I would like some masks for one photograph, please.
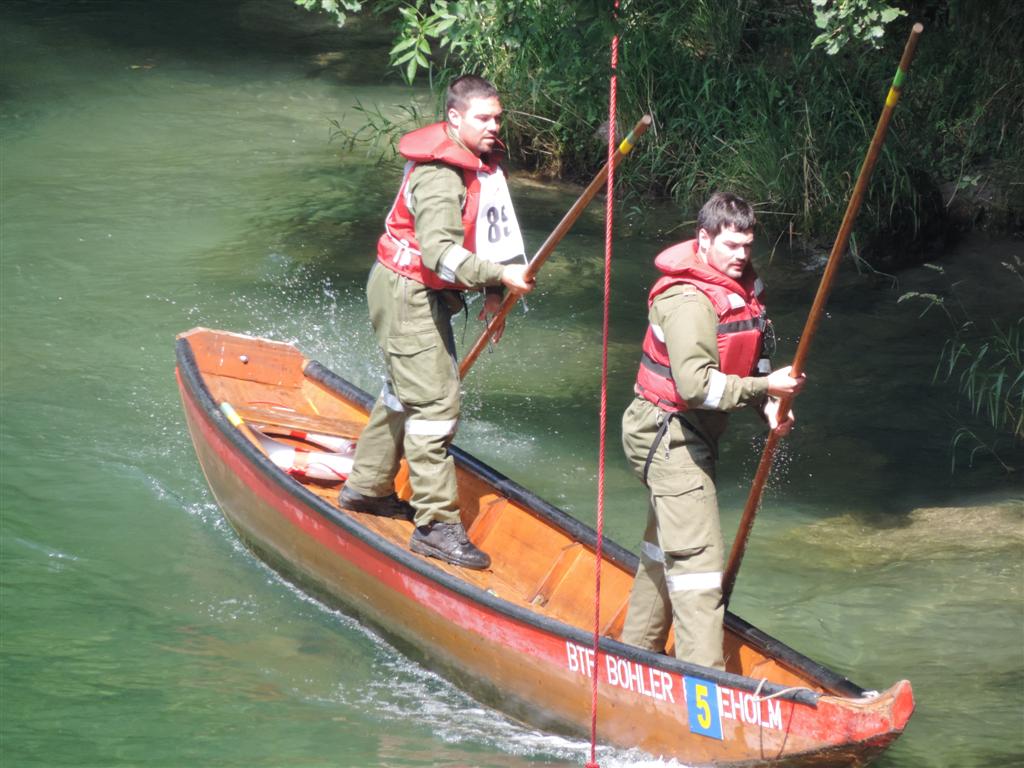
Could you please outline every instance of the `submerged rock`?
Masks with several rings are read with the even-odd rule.
[[[915,509],[895,526],[884,526],[851,514],[819,521],[801,530],[798,535],[808,543],[824,549],[836,548],[875,562],[885,562],[909,558],[932,557],[946,553],[961,553],[967,550],[977,552],[1024,548],[1024,500],[1015,500],[965,507],[926,507]]]

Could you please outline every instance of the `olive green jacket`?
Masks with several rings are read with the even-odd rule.
[[[416,236],[420,248],[422,263],[427,268],[439,274],[441,264],[452,247],[463,248],[464,236],[462,214],[467,192],[462,170],[440,162],[418,164],[410,176],[407,188],[409,195],[409,210],[414,215]],[[480,258],[471,253],[460,263],[455,272],[457,282],[474,289],[501,284],[503,266]]]

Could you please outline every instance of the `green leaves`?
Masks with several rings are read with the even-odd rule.
[[[294,0],[295,4],[309,11],[315,11],[319,10],[335,16],[339,27],[343,26],[349,13],[350,14],[357,13],[362,10],[362,4],[361,0]]]
[[[430,70],[434,48],[449,53],[459,50],[461,46],[461,39],[452,36],[458,16],[457,5],[446,0],[437,0],[428,4],[422,0],[418,0],[414,3],[407,3],[398,7],[401,23],[396,43],[390,52],[390,64],[401,72],[404,79],[411,85],[420,69]]]
[[[833,55],[852,41],[866,43],[874,48],[878,48],[884,35],[885,26],[901,16],[907,15],[905,11],[891,6],[884,0],[812,0],[813,9],[816,26],[824,31],[814,39],[812,46],[817,47],[824,47],[828,54]]]

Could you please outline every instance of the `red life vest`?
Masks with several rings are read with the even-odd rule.
[[[481,159],[460,145],[449,136],[446,123],[439,122],[408,133],[399,140],[398,151],[408,159],[400,188],[385,222],[385,233],[378,239],[377,258],[385,266],[430,288],[464,290],[465,286],[445,280],[422,264],[420,247],[416,240],[414,215],[409,211],[407,188],[411,172],[420,163],[439,161],[462,170],[467,191],[462,213],[464,235],[463,248],[475,253],[475,233],[480,187],[477,172],[494,173],[495,167],[484,163]]]
[[[658,295],[675,285],[688,284],[697,288],[710,300],[718,316],[717,341],[719,356],[718,370],[722,373],[746,377],[755,372],[762,346],[762,339],[767,322],[765,310],[758,297],[763,286],[750,266],[738,281],[704,264],[697,256],[697,240],[691,240],[672,246],[658,255],[654,263],[663,274],[650,290],[648,301],[649,309]],[[679,394],[672,377],[668,352],[661,329],[649,324],[643,343],[643,353],[635,387],[636,393],[664,410],[671,412],[687,410],[688,406]]]

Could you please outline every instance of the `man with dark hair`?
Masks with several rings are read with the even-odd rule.
[[[399,191],[387,216],[367,288],[370,317],[385,360],[387,376],[383,390],[358,441],[353,470],[338,500],[343,508],[415,521],[410,547],[415,552],[469,568],[488,568],[491,559],[470,541],[460,518],[454,462],[448,452],[460,413],[460,384],[451,325],[452,314],[463,308],[462,291],[495,287],[485,301],[485,311],[495,311],[500,303],[500,286],[520,294],[532,291],[533,281],[527,282],[523,242],[500,163],[503,148],[498,137],[503,109],[494,86],[482,78],[468,74],[453,81],[448,88],[446,120],[403,135],[397,149],[408,160]],[[408,462],[412,504],[397,499],[394,482],[403,454]]]
[[[622,641],[653,650],[664,651],[670,627],[674,627],[675,656],[705,666],[724,669],[722,585],[724,554],[714,479],[719,440],[726,427],[728,412],[750,405],[761,408],[771,428],[787,432],[792,426],[792,416],[779,423],[778,397],[795,395],[803,385],[803,377],[792,378],[790,366],[772,372],[764,349],[768,321],[759,296],[762,286],[750,262],[755,216],[751,205],[733,194],[717,193],[708,200],[698,215],[697,238],[669,247],[654,262],[662,274],[649,293],[649,322],[635,388],[636,396],[623,416],[623,445],[629,462],[649,491],[648,515],[637,574],[631,594]]]
[[[468,74],[453,79],[449,84],[446,94],[446,111],[453,109],[459,112],[465,112],[472,98],[499,99],[498,91],[489,81],[476,75]]]

